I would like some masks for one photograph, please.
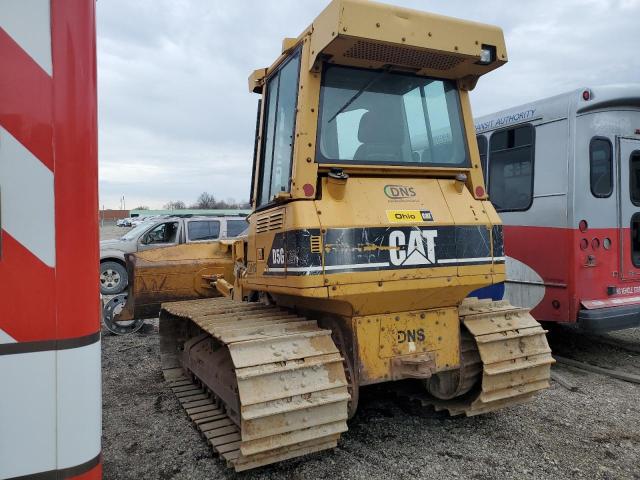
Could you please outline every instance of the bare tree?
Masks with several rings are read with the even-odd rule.
[[[186,209],[186,205],[183,201],[177,200],[179,201],[170,201],[164,205],[164,209],[171,210],[179,210]]]
[[[219,208],[214,196],[207,192],[202,192],[198,198],[191,208],[202,209],[214,209]]]
[[[234,198],[229,198],[226,200],[216,200],[213,194],[208,192],[202,192],[199,196],[196,201],[189,207],[195,209],[239,209],[250,208],[249,202],[236,202]]]
[[[148,206],[142,205],[137,207],[133,210],[150,210],[150,208]]]

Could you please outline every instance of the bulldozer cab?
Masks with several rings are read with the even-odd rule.
[[[282,54],[271,67],[257,70],[248,78],[250,91],[262,94],[257,128],[249,238],[246,253],[248,289],[260,290],[275,285],[282,287],[281,293],[325,297],[331,293],[322,290],[346,284],[459,276],[459,260],[471,267],[479,257],[487,268],[470,268],[464,273],[488,275],[479,285],[465,284],[464,291],[495,282],[502,268],[494,266],[493,236],[498,247],[498,216],[487,201],[476,144],[468,93],[480,76],[507,62],[502,31],[498,28],[360,0],[334,0],[297,39],[284,39]],[[490,247],[484,252],[472,246],[479,242]],[[465,296],[462,291],[454,295],[459,302]],[[440,267],[438,273],[424,269]],[[422,272],[407,272],[422,267]]]
[[[482,186],[482,178],[476,178],[479,168],[474,146],[475,138],[468,96],[480,76],[506,63],[506,52],[501,30],[495,27],[359,0],[334,0],[297,39],[284,39],[282,54],[271,67],[257,70],[248,78],[250,91],[262,94],[253,182],[252,199],[255,209],[264,209],[290,199],[311,199],[316,196],[315,179],[333,168],[356,172],[383,170],[388,176],[409,171],[419,175],[451,175],[454,170],[470,173],[469,185]]]

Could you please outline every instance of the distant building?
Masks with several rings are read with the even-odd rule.
[[[109,209],[105,210],[99,210],[99,220],[104,221],[114,221],[119,219],[126,218],[130,216],[130,210],[116,210]]]
[[[129,212],[131,217],[143,217],[159,215],[196,215],[219,216],[236,216],[240,215],[244,216],[248,215],[251,211],[250,209],[177,209],[173,210],[132,210]]]

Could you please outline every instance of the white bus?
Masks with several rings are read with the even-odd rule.
[[[478,118],[475,123],[482,166],[489,195],[504,223],[504,242],[507,259],[507,277],[504,294],[513,304],[530,307],[537,320],[548,322],[575,322],[588,331],[605,331],[640,326],[640,84],[585,88],[526,104]]]

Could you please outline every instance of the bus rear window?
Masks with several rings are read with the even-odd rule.
[[[531,124],[500,131],[493,134],[490,139],[489,179],[488,184],[490,199],[498,211],[521,211],[526,210],[530,207],[533,200],[534,136],[534,128]]]
[[[590,155],[590,186],[592,194],[596,197],[601,198],[605,198],[610,196],[613,189],[613,176],[612,171],[613,167],[612,154],[612,145],[608,138],[596,137],[591,140],[589,149]]]
[[[632,262],[635,267],[640,267],[640,213],[634,213],[631,219],[630,231],[631,239],[631,252]]]

